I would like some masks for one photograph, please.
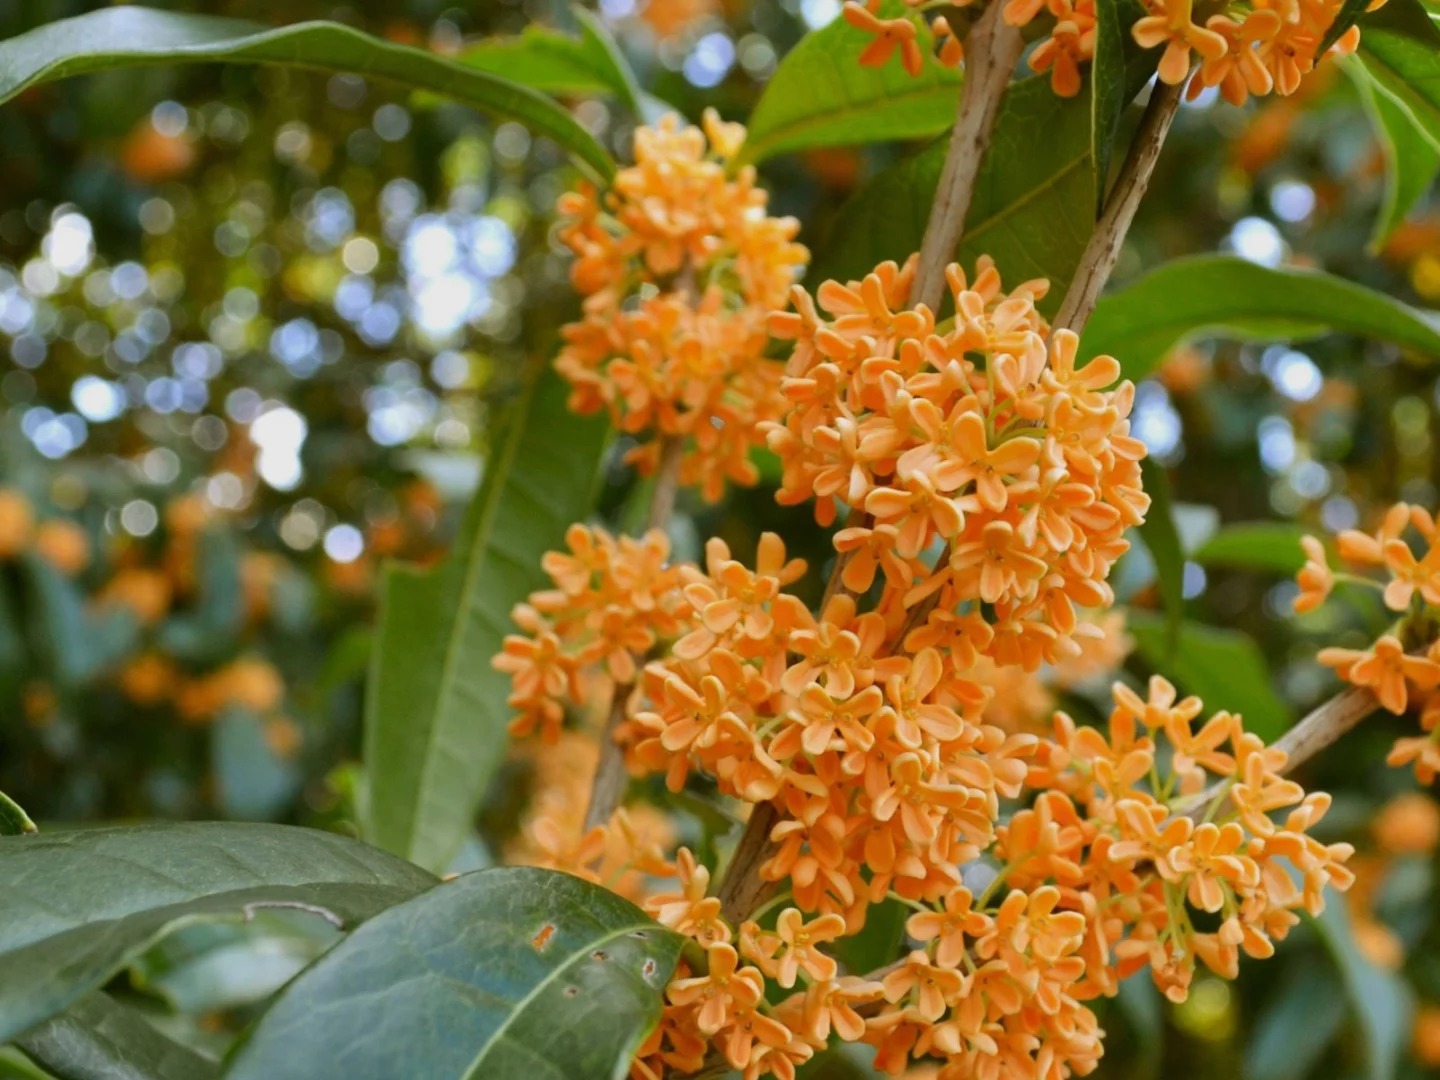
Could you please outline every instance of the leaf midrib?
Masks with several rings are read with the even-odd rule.
[[[545,989],[583,957],[609,942],[627,934],[653,929],[654,923],[637,923],[625,926],[588,943],[581,949],[577,950],[561,964],[554,968],[529,991],[515,1006],[487,1041],[462,1075],[465,1080],[476,1077],[478,1069],[495,1046],[499,1044],[511,1025],[538,996]]]

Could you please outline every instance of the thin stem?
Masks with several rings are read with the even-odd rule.
[[[984,154],[990,142],[1006,88],[1025,44],[1019,29],[1004,23],[1001,0],[993,0],[966,35],[964,46],[965,74],[957,116],[921,248],[920,259],[909,299],[911,307],[923,303],[937,312],[944,295],[946,266],[954,260]]]
[[[600,738],[600,753],[584,824],[585,831],[608,822],[623,798],[628,780],[623,747],[616,739],[618,730],[627,718],[627,706],[634,684],[618,684],[615,688],[607,721]],[[683,436],[667,435],[662,440],[659,466],[647,517],[647,529],[665,529],[673,512],[679,485],[679,474],[685,446]]]
[[[1145,194],[1165,140],[1180,104],[1187,79],[1176,85],[1156,82],[1120,173],[1106,200],[1099,223],[1086,248],[1076,273],[1053,325],[1080,333],[1091,315],[1117,261],[1124,239]]]
[[[772,802],[764,802],[755,806],[717,889],[722,916],[733,925],[743,921],[775,891],[777,883],[760,880],[759,868],[769,858],[772,848],[770,833],[779,819],[779,810]]]

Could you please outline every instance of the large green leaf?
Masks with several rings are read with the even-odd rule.
[[[1137,20],[1148,13],[1140,0],[1095,0],[1095,49],[1090,78],[1092,158],[1097,179],[1097,202],[1102,202],[1110,165],[1112,148],[1117,137],[1124,112],[1142,85],[1154,74],[1159,61],[1159,50],[1138,48],[1130,31]]]
[[[177,927],[204,920],[241,919],[264,907],[299,907],[346,927],[434,885],[435,879],[417,867],[343,836],[282,826],[227,824],[177,824],[96,829],[0,839],[0,1032],[0,1043],[56,1014],[101,985],[152,944]]]
[[[165,1036],[133,1010],[121,1005],[104,992],[96,992],[22,1035],[16,1042],[29,1056],[63,1080],[208,1080],[219,1075],[219,1063]]]
[[[271,63],[327,70],[353,71],[449,96],[550,137],[603,180],[611,177],[615,164],[600,144],[562,107],[536,91],[421,49],[386,42],[339,23],[307,22],[276,28],[236,19],[117,6],[54,22],[0,43],[0,103],[37,83],[120,67],[187,62]]]
[[[300,975],[281,995],[233,1054],[225,1075],[231,1080],[311,1080],[316,1077],[376,1080],[410,1076],[439,1080],[620,1080],[635,1050],[660,1017],[662,993],[685,942],[619,896],[570,875],[531,868],[506,868],[465,875],[376,917]]]
[[[567,385],[543,360],[537,360],[528,388],[510,410],[506,429],[487,463],[486,477],[451,556],[435,570],[389,567],[381,588],[381,611],[366,701],[365,757],[369,787],[366,836],[376,844],[437,872],[445,871],[470,829],[474,811],[507,746],[509,679],[489,666],[511,628],[510,609],[548,581],[540,566],[541,553],[561,545],[566,528],[588,514],[608,429],[603,417],[577,417],[566,410]]]
[[[591,13],[578,6],[574,12],[581,29],[578,38],[533,22],[518,36],[484,39],[464,49],[457,57],[464,66],[522,84],[545,93],[572,95],[608,95],[618,98],[634,111],[640,112],[641,97],[634,77],[603,24]]]
[[[979,254],[992,254],[1005,281],[1012,284],[1034,277],[1048,277],[1053,287],[1042,308],[1051,311],[1059,304],[1092,232],[1097,194],[1089,136],[1089,103],[1082,98],[1063,99],[1053,93],[1046,78],[1029,78],[1010,86],[1001,108],[991,146],[980,169],[959,256],[968,267]],[[903,260],[919,248],[947,149],[944,139],[876,176],[853,197],[839,216],[839,224],[812,267],[810,281],[859,278],[885,259]]]
[[[0,790],[0,836],[16,836],[37,831],[35,825],[23,809]]]
[[[1376,966],[1362,953],[1355,939],[1346,897],[1328,889],[1325,910],[1314,922],[1333,958],[1344,982],[1351,1009],[1358,1021],[1365,1038],[1368,1080],[1392,1080],[1410,1042],[1414,1004],[1413,994],[1405,981],[1396,974]]]
[[[1191,554],[1192,560],[1204,566],[1271,572],[1287,576],[1297,574],[1306,560],[1299,541],[1308,533],[1302,526],[1291,522],[1247,522],[1224,526]]]
[[[1080,349],[1085,358],[1104,353],[1118,358],[1127,377],[1139,378],[1149,373],[1171,348],[1188,339],[1207,336],[1239,338],[1305,338],[1336,331],[1389,341],[1432,359],[1440,359],[1440,329],[1423,314],[1384,294],[1329,274],[1299,269],[1272,269],[1229,256],[1201,256],[1168,262],[1117,293],[1102,298],[1086,328]]]
[[[1385,194],[1372,236],[1371,250],[1379,248],[1427,193],[1440,172],[1440,134],[1432,134],[1416,120],[1409,108],[1379,85],[1363,57],[1351,57],[1345,64],[1371,119],[1386,159]]]
[[[1318,951],[1304,954],[1290,966],[1279,983],[1269,994],[1257,1017],[1246,1048],[1245,1073],[1247,1080],[1301,1080],[1310,1073],[1336,1034],[1345,1016],[1345,994],[1336,975]]]
[[[1151,501],[1145,521],[1137,528],[1154,562],[1157,586],[1163,602],[1166,623],[1164,644],[1166,663],[1172,658],[1178,642],[1184,607],[1183,585],[1185,558],[1175,518],[1169,480],[1164,468],[1148,456],[1141,463],[1143,486]]]
[[[1367,70],[1387,93],[1402,105],[1435,142],[1440,143],[1440,30],[1437,26],[1437,17],[1416,0],[1392,0],[1363,20],[1360,54]]]
[[[1207,715],[1222,709],[1242,714],[1246,728],[1271,742],[1290,726],[1290,712],[1271,687],[1268,667],[1255,641],[1242,632],[1185,621],[1180,625],[1177,648],[1172,653],[1168,646],[1168,633],[1164,620],[1155,614],[1131,609],[1126,620],[1139,652],[1151,669],[1176,683],[1182,691],[1203,698]]]
[[[950,128],[955,119],[959,98],[960,73],[936,63],[927,63],[918,78],[905,73],[897,55],[881,68],[861,67],[857,57],[873,38],[839,18],[804,37],[784,58],[766,86],[748,122],[748,136],[741,154],[741,162],[758,162],[781,153],[826,146],[851,145],[934,136]],[[881,13],[891,18],[905,10],[900,0],[886,0]],[[922,33],[920,45],[929,51],[929,35]]]

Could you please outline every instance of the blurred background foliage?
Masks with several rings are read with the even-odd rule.
[[[244,67],[138,69],[40,86],[0,112],[0,787],[42,822],[230,817],[352,829],[361,786],[355,764],[378,562],[391,556],[424,563],[440,558],[482,470],[486,436],[530,356],[553,352],[557,327],[576,312],[549,215],[573,175],[554,146],[456,105],[416,99],[361,78]],[[1319,644],[1367,643],[1385,620],[1359,596],[1299,618],[1291,610],[1300,531],[1364,525],[1393,500],[1437,504],[1436,370],[1387,346],[1334,335],[1299,347],[1204,344],[1179,348],[1139,388],[1134,428],[1171,476],[1188,618],[1244,633],[1265,660],[1261,706],[1294,718],[1335,689],[1313,658]],[[1175,1009],[1135,979],[1108,1012],[1104,1077],[1415,1077],[1440,1068],[1440,960],[1432,885],[1440,812],[1406,772],[1384,767],[1385,748],[1408,721],[1377,717],[1309,769],[1309,784],[1337,793],[1333,830],[1362,843],[1361,888],[1321,924],[1302,928],[1273,963],[1247,965],[1235,985],[1208,977]],[[1224,250],[1265,265],[1319,266],[1422,307],[1440,307],[1440,202],[1432,193],[1377,250],[1370,237],[1384,194],[1385,154],[1352,82],[1332,64],[1297,96],[1233,109],[1205,95],[1184,109],[1116,274],[1118,284],[1177,255]],[[603,0],[600,11],[650,91],[696,118],[706,104],[743,120],[783,52],[838,14],[838,0]],[[171,1026],[165,1002],[202,1017],[185,1032],[201,1042],[243,1021],[247,1009],[330,943],[324,929],[277,915],[245,927],[213,927],[172,938],[133,973],[134,990]],[[462,8],[437,0],[237,0],[231,3],[157,5],[281,22],[330,17],[450,55],[537,21],[572,28],[569,9],[543,0],[491,0]],[[905,147],[868,147],[779,156],[762,170],[777,211],[801,218],[805,242],[823,252],[844,199]],[[827,542],[803,512],[776,507],[766,484],[710,507],[683,500],[675,540],[686,557],[713,534],[747,557],[761,529],[777,529],[815,568],[804,586],[817,593]],[[466,867],[509,845],[529,790],[571,780],[587,763],[515,759],[488,800]],[[0,4],[0,37],[97,6],[53,0]],[[577,115],[623,159],[633,121],[600,100],[578,100]],[[1135,607],[1159,606],[1152,561],[1141,547],[1121,569],[1118,590]],[[636,486],[613,447],[599,514],[624,524]],[[1269,557],[1228,552],[1231,525],[1266,522]],[[1133,673],[1162,666],[1141,617]],[[844,1057],[826,1061],[824,1075],[867,1075]],[[1066,691],[1065,707],[1095,716],[1094,700]],[[1237,678],[1223,649],[1208,678]],[[1204,667],[1203,648],[1186,642],[1186,662]]]

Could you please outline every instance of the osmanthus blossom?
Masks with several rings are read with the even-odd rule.
[[[1344,568],[1337,573],[1321,540],[1310,535],[1301,539],[1306,561],[1297,576],[1296,612],[1310,612],[1329,600],[1338,581],[1376,589],[1385,608],[1398,617],[1395,624],[1366,648],[1326,647],[1316,657],[1347,683],[1372,690],[1383,709],[1400,716],[1415,706],[1419,714],[1422,735],[1398,738],[1386,760],[1392,765],[1411,765],[1421,783],[1431,784],[1440,770],[1440,642],[1433,641],[1440,614],[1440,528],[1432,514],[1424,508],[1401,502],[1388,508],[1375,531],[1345,530],[1335,538],[1335,549]],[[1419,648],[1416,642],[1432,642]]]
[[[1198,14],[1193,0],[1141,0],[1146,12],[1129,28],[1133,40],[1144,49],[1158,50],[1158,78],[1174,86],[1188,82],[1187,95],[1192,99],[1208,88],[1217,88],[1230,103],[1241,106],[1251,95],[1292,94],[1322,56],[1320,47],[1343,6],[1343,0],[1251,0],[1205,16]],[[963,61],[963,48],[945,16],[933,17],[929,0],[906,0],[882,16],[883,0],[847,0],[842,13],[849,24],[873,38],[857,58],[862,66],[884,66],[898,52],[905,71],[918,77],[928,60],[953,68]],[[1028,27],[1040,19],[1046,27],[1027,61],[1035,72],[1049,74],[1053,92],[1066,98],[1078,95],[1083,84],[1080,65],[1094,59],[1097,17],[1095,0],[1004,0],[1003,19],[1011,27]],[[1361,30],[1352,24],[1325,53],[1346,56],[1357,49]],[[971,7],[973,0],[956,6]],[[928,19],[930,34],[923,34]]]
[[[1197,960],[1232,977],[1240,954],[1267,956],[1303,909],[1318,912],[1325,884],[1347,885],[1345,845],[1322,846],[1307,834],[1329,803],[1281,776],[1286,760],[1225,712],[1200,723],[1201,703],[1156,678],[1144,696],[1118,685],[1107,729],[1081,727],[1059,712],[1048,729],[996,706],[1001,688],[1029,686],[1025,700],[1043,705],[1042,668],[1079,677],[1123,656],[1106,577],[1148,506],[1138,471],[1144,449],[1127,427],[1134,390],[1107,356],[1085,362],[1074,334],[1050,330],[1034,305],[1048,287],[1038,280],[1004,291],[997,269],[983,259],[974,276],[949,268],[957,320],[942,330],[929,309],[907,304],[913,266],[886,263],[861,280],[792,293],[792,311],[771,318],[771,333],[791,343],[777,416],[758,425],[782,464],[781,502],[810,502],[822,524],[846,515],[835,542],[843,585],[816,615],[786,590],[806,569],[767,533],[751,569],[718,538],[707,542],[703,566],[673,562],[663,532],[633,541],[579,525],[543,563],[556,585],[516,609],[517,633],[495,663],[513,676],[516,731],[560,739],[564,712],[622,695],[623,721],[613,730],[632,776],[657,775],[678,792],[699,772],[726,798],[769,809],[769,846],[758,876],[784,890],[767,910],[733,922],[723,915],[708,869],[682,848],[674,866],[679,886],[644,901],[650,914],[700,945],[675,974],[660,1021],[631,1068],[643,1080],[694,1073],[720,1059],[747,1077],[789,1076],[833,1037],[873,1044],[879,1068],[898,1074],[914,1059],[939,1059],[943,1076],[1060,1077],[1093,1071],[1104,1047],[1090,1002],[1144,969],[1172,1000],[1184,1000]],[[531,824],[555,864],[589,876],[666,870],[646,843],[603,844],[612,830],[639,839],[624,815],[585,834]],[[887,973],[842,972],[828,946],[864,927],[871,906],[892,897],[914,909],[908,931],[919,947]],[[984,860],[994,871],[990,887],[972,891],[960,867]],[[1198,824],[1187,811],[1217,781],[1225,792]],[[773,1007],[757,989],[769,978],[792,993]]]
[[[727,172],[746,135],[743,126],[724,123],[709,109],[702,129],[683,124],[673,114],[635,132],[635,165],[621,169],[603,197],[589,186],[561,196],[558,238],[576,254],[571,280],[585,299],[583,320],[563,327],[564,345],[555,366],[572,387],[570,407],[581,414],[607,410],[616,428],[640,438],[628,459],[648,474],[658,467],[665,438],[684,440],[679,480],[714,502],[728,481],[751,486],[759,479],[749,453],[757,441],[756,424],[779,414],[781,366],[765,357],[767,312],[781,304],[808,261],[808,251],[795,241],[799,222],[766,214],[768,195],[757,185],[753,166]]]

